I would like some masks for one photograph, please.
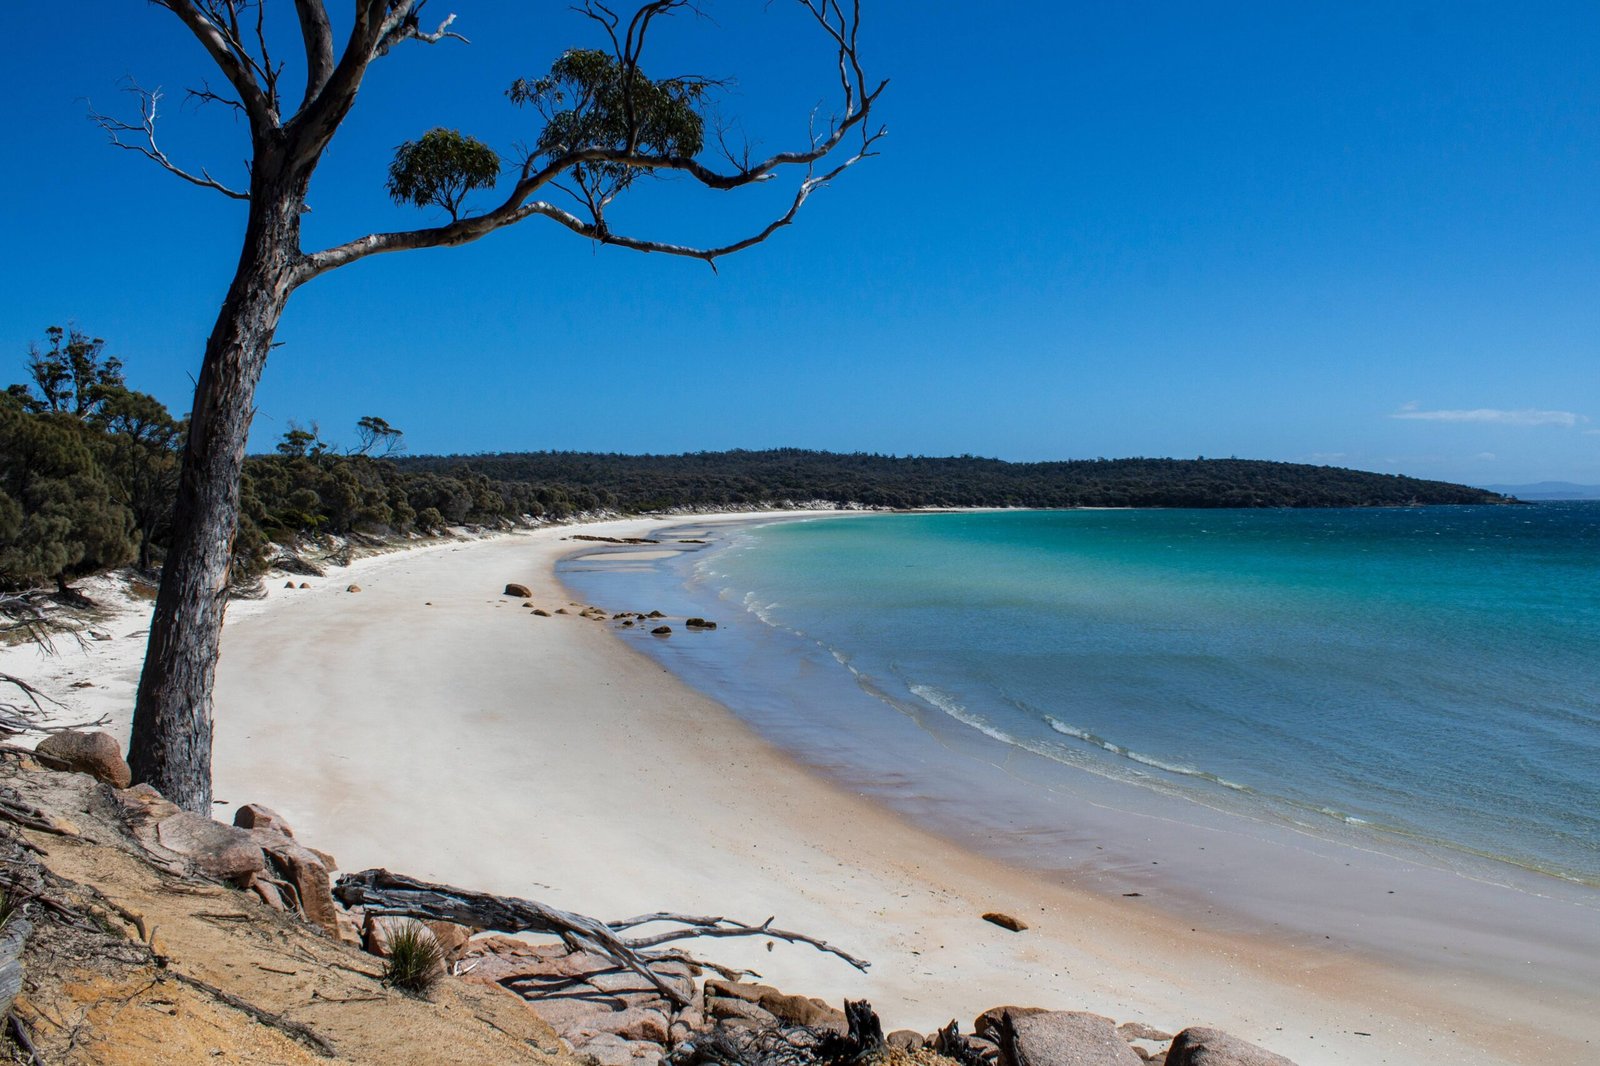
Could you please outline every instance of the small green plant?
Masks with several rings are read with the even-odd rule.
[[[387,931],[388,957],[384,974],[386,982],[403,990],[415,993],[425,992],[444,972],[443,954],[431,931],[419,922],[409,921],[391,923]]]

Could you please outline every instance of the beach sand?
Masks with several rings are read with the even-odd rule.
[[[345,871],[380,865],[418,877],[531,898],[609,919],[661,909],[763,920],[821,937],[873,962],[867,975],[803,946],[736,941],[708,942],[701,953],[753,969],[788,992],[871,999],[889,1028],[928,1029],[1000,1004],[1087,1010],[1168,1029],[1213,1024],[1301,1063],[1559,1063],[1593,1052],[1593,1019],[1573,1015],[1571,997],[1543,995],[1534,972],[1495,977],[1389,963],[1349,951],[1316,951],[1260,933],[1228,932],[975,855],[804,769],[733,716],[615,638],[608,625],[571,614],[542,618],[500,592],[508,580],[530,586],[534,604],[552,611],[570,600],[553,573],[562,555],[595,550],[560,528],[384,555],[230,609],[217,687],[216,784],[219,817],[250,801],[282,811],[302,839],[334,853]],[[79,675],[96,679],[79,706],[114,711],[122,734],[142,643],[131,623],[115,640],[70,653],[42,671],[58,686]],[[633,519],[584,527],[593,536],[646,536],[662,522]],[[979,918],[993,909],[1021,917],[1031,928],[1012,934]],[[601,604],[609,610],[651,610],[651,604]]]

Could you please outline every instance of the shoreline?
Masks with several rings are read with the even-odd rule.
[[[931,1028],[1002,1002],[1093,1011],[1167,1028],[1213,1024],[1302,1063],[1398,1062],[1456,1054],[1487,1062],[1552,1061],[1590,1048],[1562,1008],[1475,978],[1445,982],[1342,952],[1308,953],[1268,935],[1217,934],[974,854],[817,775],[598,624],[571,615],[540,619],[498,593],[508,580],[528,584],[543,608],[566,605],[554,566],[580,548],[561,540],[575,531],[620,537],[688,522],[751,522],[743,512],[720,519],[695,514],[560,527],[366,558],[304,590],[273,590],[267,601],[233,605],[218,674],[217,794],[229,803],[266,802],[350,869],[382,864],[417,876],[534,898],[602,916],[668,908],[765,918],[821,936],[875,962],[868,976],[801,948],[718,944],[717,959],[759,970],[787,992],[871,999],[891,1027]],[[130,694],[137,658],[93,691],[98,702]],[[1033,927],[1015,935],[979,920],[987,909],[1017,914]]]

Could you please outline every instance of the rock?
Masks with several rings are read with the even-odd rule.
[[[243,887],[267,871],[266,859],[260,845],[249,831],[224,824],[191,812],[179,810],[160,821],[156,828],[156,837],[162,847],[186,857],[205,875]]]
[[[891,1048],[898,1048],[907,1052],[913,1052],[925,1047],[925,1038],[922,1034],[909,1030],[897,1030],[888,1034],[885,1039],[886,1044]]]
[[[540,617],[551,617],[551,612],[541,609],[536,608],[531,611],[532,615]]]
[[[725,1022],[744,1022],[756,1028],[772,1028],[778,1024],[777,1017],[755,1004],[739,999],[707,995],[705,1011],[712,1017]]]
[[[842,1034],[848,1031],[847,1016],[821,999],[786,994],[773,987],[762,984],[713,980],[707,982],[705,988],[708,997],[742,1001],[756,1006],[781,1021],[791,1025],[801,1025],[817,1029],[828,1029]]]
[[[346,591],[349,593],[360,593],[363,589],[357,584],[352,584],[347,586]]]
[[[1118,1034],[1113,1021],[1102,1016],[1084,1012],[1045,1011],[1020,1017],[1012,1016],[1019,1059],[1031,1066],[1141,1066],[1142,1060]]]
[[[256,804],[245,804],[237,810],[233,820],[234,826],[246,829],[257,829],[281,834],[292,839],[295,835],[281,815],[267,807]]]
[[[339,942],[358,948],[362,947],[362,938],[360,929],[348,914],[341,912],[338,916],[336,938]]]
[[[303,582],[298,585],[298,589],[310,589],[311,587],[309,583]]]
[[[453,962],[460,958],[471,938],[472,930],[465,926],[445,921],[426,921],[422,923],[429,929],[447,962]]]
[[[1191,1027],[1181,1032],[1174,1038],[1166,1057],[1167,1066],[1294,1066],[1291,1060],[1218,1030],[1201,1027]]]
[[[685,627],[695,629],[713,630],[717,628],[717,623],[696,617],[686,619]]]
[[[522,605],[524,608],[531,609],[535,608],[536,605],[530,601],[525,601]]]
[[[670,635],[672,631],[671,627],[666,625],[662,625],[654,628],[650,631],[654,635]]]
[[[1165,1042],[1173,1039],[1173,1035],[1143,1023],[1134,1021],[1124,1023],[1118,1027],[1118,1032],[1126,1040],[1145,1040]]]
[[[275,872],[295,889],[299,912],[309,921],[319,926],[331,936],[338,937],[338,920],[340,913],[331,894],[331,881],[327,867],[316,853],[287,838],[270,833],[269,841],[274,839],[281,842],[270,843],[263,849]]]
[[[87,774],[116,788],[127,788],[131,783],[131,773],[121,754],[118,744],[109,734],[97,731],[84,732],[63,732],[51,734],[39,743],[35,754],[44,764],[61,763],[61,768]]]
[[[989,912],[982,915],[982,919],[1013,932],[1021,932],[1028,928],[1027,924],[1012,916],[1001,912]]]
[[[631,619],[622,622],[622,627],[633,627],[636,623]]]
[[[292,589],[296,588],[295,582],[291,581],[286,581],[283,587],[287,589]]]
[[[503,595],[526,599],[532,596],[532,591],[528,586],[516,583],[508,583],[505,587]]]
[[[1020,1018],[1037,1014],[1048,1013],[1048,1008],[1034,1007],[998,1006],[989,1009],[977,1016],[973,1024],[973,1031],[975,1035],[986,1038],[991,1037],[1002,1015],[1009,1013],[1014,1021]]]
[[[652,610],[649,614],[644,616],[644,617],[652,619],[658,619],[666,616],[658,610]]]

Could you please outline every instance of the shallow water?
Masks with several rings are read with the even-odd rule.
[[[717,618],[722,629],[641,645],[788,748],[909,808],[932,811],[979,834],[1036,834],[1038,819],[1001,816],[982,782],[983,810],[961,810],[963,763],[1004,767],[1011,790],[1051,790],[1050,765],[1079,768],[1147,790],[1338,839],[1502,863],[1593,885],[1600,881],[1600,503],[1552,503],[1527,507],[1296,511],[1093,511],[877,516],[783,523],[719,533],[686,527],[687,553],[644,565],[583,559],[564,565],[562,578],[592,602]],[[907,721],[940,750],[910,742]],[[1039,864],[1070,865],[1067,854]]]

